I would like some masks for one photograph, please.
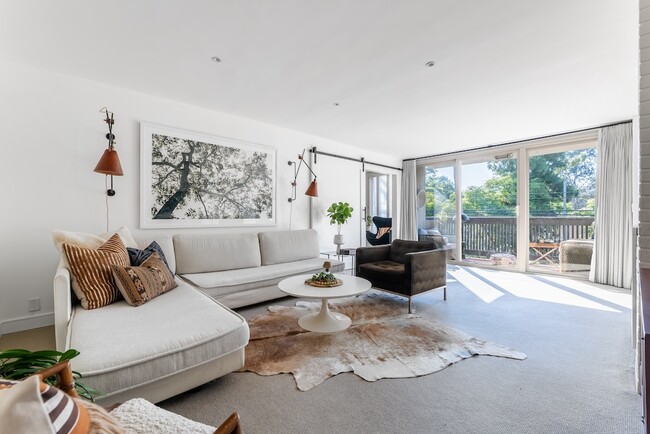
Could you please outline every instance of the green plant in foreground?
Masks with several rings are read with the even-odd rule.
[[[53,366],[61,362],[72,359],[80,354],[78,350],[72,349],[62,352],[51,350],[31,351],[23,349],[12,349],[0,352],[0,378],[15,380],[20,380],[36,374],[45,369]],[[77,392],[81,397],[94,402],[94,397],[100,394],[90,387],[78,381],[83,376],[78,372],[73,370],[73,376],[75,380]],[[57,380],[55,376],[44,379],[45,383],[55,386]]]

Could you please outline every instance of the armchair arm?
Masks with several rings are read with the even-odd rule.
[[[70,361],[66,360],[41,371],[36,374],[40,377],[41,381],[53,376],[57,376],[57,387],[70,396],[75,398],[79,397],[75,388],[75,382],[72,370],[70,365]]]
[[[423,251],[408,253],[405,256],[405,284],[410,287],[413,295],[433,289],[446,286],[446,250],[441,249]]]
[[[237,412],[235,412],[230,415],[230,417],[220,425],[214,433],[215,434],[242,434],[240,422],[240,418]]]
[[[391,246],[389,245],[382,245],[378,246],[366,247],[361,247],[357,248],[356,253],[356,258],[355,273],[359,276],[359,265],[366,263],[387,260],[388,258]]]

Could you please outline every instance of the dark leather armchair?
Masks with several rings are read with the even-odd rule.
[[[435,289],[444,288],[444,301],[447,297],[446,290],[446,249],[436,249],[436,245],[433,240],[421,241],[410,241],[396,239],[390,245],[356,248],[356,275],[369,280],[374,288],[409,297],[409,313],[412,313],[412,297],[419,294]]]
[[[366,231],[366,238],[369,244],[374,245],[383,245],[391,243],[391,231],[385,232],[381,237],[377,238],[378,234],[370,231]],[[372,220],[378,231],[382,228],[392,229],[392,218],[375,216],[372,219]]]

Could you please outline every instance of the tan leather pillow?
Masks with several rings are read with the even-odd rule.
[[[160,257],[155,251],[151,256],[144,261],[140,266],[126,266],[114,265],[111,267],[115,282],[124,299],[131,305],[137,307],[156,297],[178,286],[164,261]]]
[[[81,302],[82,307],[86,309],[93,309],[105,306],[112,303],[120,298],[120,293],[113,279],[111,265],[129,266],[129,257],[126,248],[118,234],[114,234],[110,239],[96,249],[89,249],[64,243],[62,247],[72,275],[72,286],[75,293]]]
[[[378,239],[385,235],[386,233],[390,232],[391,228],[389,227],[380,227],[382,228],[378,228],[376,238]]]

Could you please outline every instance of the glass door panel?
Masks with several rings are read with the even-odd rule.
[[[528,270],[533,271],[558,272],[587,278],[589,272],[593,245],[593,228],[595,207],[596,147],[589,147],[559,152],[546,152],[538,150],[529,154],[529,243]]]
[[[515,267],[517,263],[517,161],[514,153],[501,156],[463,163],[461,176],[462,180],[462,262],[504,267]]]
[[[419,169],[418,180],[417,214],[418,218],[418,239],[423,240],[430,239],[436,242],[438,247],[444,246],[449,250],[448,259],[455,260],[456,232],[455,224],[456,202],[456,191],[454,169],[453,164],[439,166],[425,166]]]

